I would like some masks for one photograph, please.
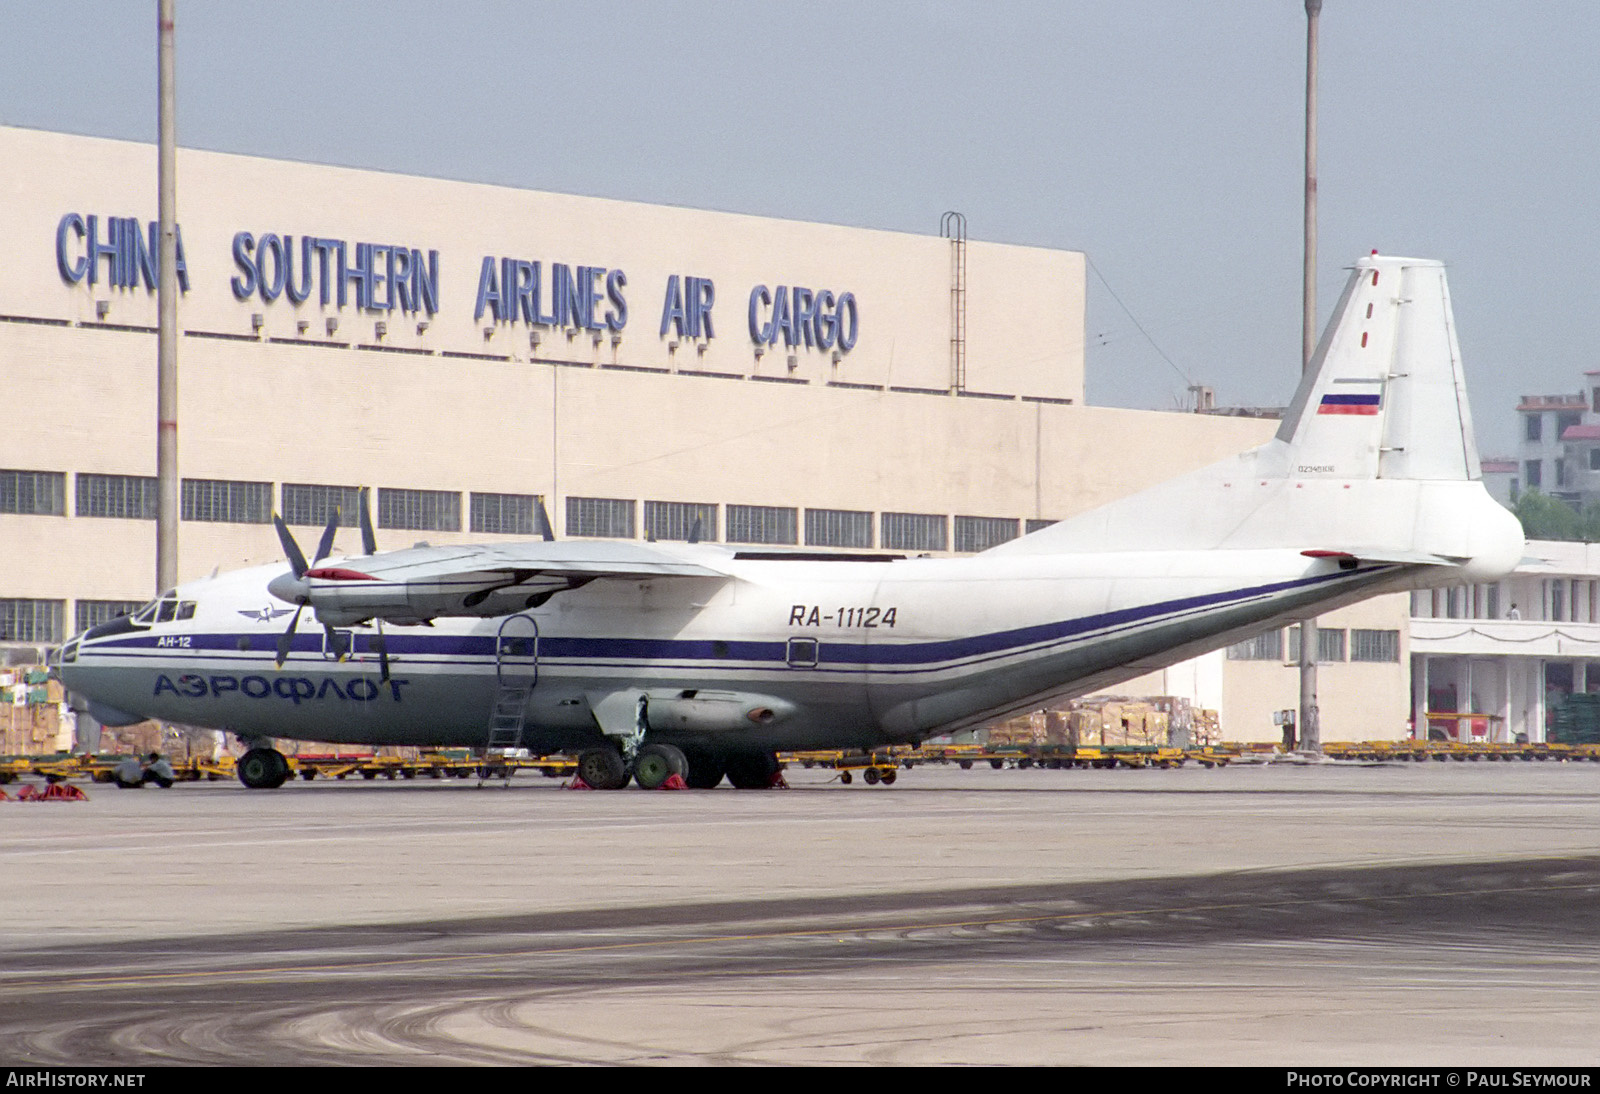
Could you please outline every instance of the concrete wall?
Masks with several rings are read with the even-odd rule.
[[[1275,422],[1084,407],[1084,255],[974,241],[968,245],[967,395],[950,395],[951,243],[945,239],[630,203],[185,150],[179,154],[180,220],[191,287],[180,305],[180,467],[184,477],[271,482],[294,482],[458,491],[473,491],[543,495],[559,532],[567,496],[861,510],[887,511],[1034,519],[1059,519],[1267,440]],[[155,458],[155,293],[143,285],[111,287],[109,259],[95,263],[97,284],[62,273],[86,259],[76,222],[93,214],[102,243],[111,217],[155,218],[153,146],[0,127],[0,363],[13,410],[0,434],[0,468],[66,473],[67,516],[0,515],[0,598],[61,599],[70,631],[74,599],[141,600],[154,592],[154,522],[74,516],[74,474],[153,475]],[[238,234],[302,236],[343,240],[349,262],[361,241],[439,252],[437,311],[322,303],[318,285],[303,303],[236,296],[231,283],[246,276],[233,251]],[[594,330],[475,315],[483,258],[538,261],[547,280],[555,263],[625,271],[626,324]],[[859,338],[848,352],[752,341],[746,312],[756,285],[854,294]],[[1160,684],[1222,707],[1229,736],[1247,736],[1274,707],[1292,705],[1293,670],[1212,660]],[[1325,738],[1348,735],[1332,711],[1356,703],[1348,736],[1371,736],[1404,718],[1408,696],[1396,670],[1344,664],[1324,671]],[[182,523],[180,578],[282,556],[270,524]],[[671,276],[707,278],[716,286],[710,338],[659,330]],[[382,547],[488,539],[463,532],[378,531]],[[1395,626],[1392,607],[1365,610]]]

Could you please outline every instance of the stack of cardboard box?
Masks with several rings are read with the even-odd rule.
[[[1114,746],[1203,747],[1220,743],[1221,737],[1217,711],[1195,707],[1189,698],[1173,696],[1135,697],[1104,695],[1072,700],[1063,708],[1038,711],[994,723],[987,728],[986,742],[992,747],[1015,746]]]
[[[0,673],[0,755],[31,755],[52,753],[70,748],[70,720],[63,717],[65,711],[64,694],[60,682],[51,678],[45,666],[7,666]]]

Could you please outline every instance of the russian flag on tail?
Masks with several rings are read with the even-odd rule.
[[[1323,396],[1316,411],[1320,415],[1376,415],[1380,409],[1381,394],[1377,392],[1370,393],[1331,393]]]

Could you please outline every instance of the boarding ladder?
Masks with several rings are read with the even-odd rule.
[[[494,769],[492,758],[495,750],[514,750],[521,747],[527,706],[537,679],[537,624],[528,616],[514,615],[503,620],[496,642],[496,688],[490,713],[485,749],[485,761],[480,771],[480,786]],[[508,761],[501,766],[501,774],[508,782],[513,769]]]
[[[487,746],[488,750],[503,749],[514,749],[519,747],[524,723],[525,708],[532,690],[531,684],[524,682],[507,682],[498,687],[489,724]]]

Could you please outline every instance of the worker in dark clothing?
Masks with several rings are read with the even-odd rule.
[[[175,783],[175,773],[169,762],[158,752],[151,752],[145,766],[143,778],[146,783],[154,783],[163,788],[169,788]]]
[[[114,769],[113,779],[120,788],[138,788],[152,782],[163,788],[169,788],[175,783],[175,773],[169,762],[158,752],[153,751],[142,764],[138,757],[132,756],[122,762]]]

